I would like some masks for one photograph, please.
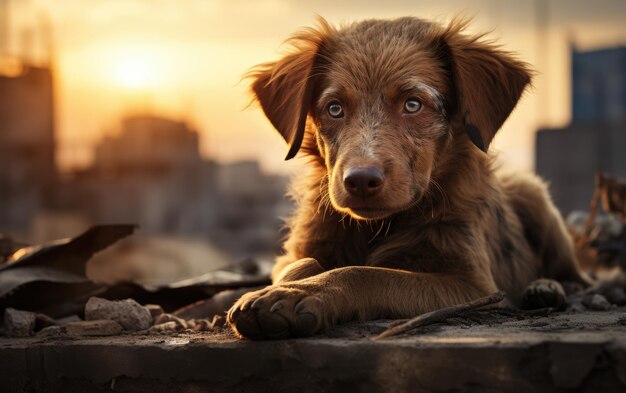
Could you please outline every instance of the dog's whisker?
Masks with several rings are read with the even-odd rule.
[[[446,205],[449,205],[449,201],[448,197],[443,188],[438,182],[437,180],[433,179],[431,179],[432,183],[440,194],[441,194],[442,198],[442,216],[445,217],[446,213]]]
[[[381,225],[377,232],[374,235],[368,242],[368,244],[369,244],[375,240],[378,235],[379,235],[383,228],[385,223],[385,219],[383,219],[381,223]],[[371,220],[370,222],[370,229],[372,229],[373,231],[371,224]]]
[[[392,219],[393,218],[390,218],[388,223],[386,232],[385,233],[384,237],[388,237],[387,236],[391,227]]]

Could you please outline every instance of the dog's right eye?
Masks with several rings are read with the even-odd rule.
[[[337,102],[334,102],[330,103],[327,110],[330,117],[335,118],[339,118],[343,117],[344,113],[342,106]]]

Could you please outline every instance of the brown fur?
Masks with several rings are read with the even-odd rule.
[[[289,158],[299,151],[309,159],[310,173],[298,179],[294,186],[297,208],[289,223],[290,235],[273,271],[273,286],[243,296],[228,313],[229,324],[241,335],[251,338],[273,338],[308,335],[343,321],[382,318],[402,318],[470,300],[502,288],[515,305],[548,289],[538,284],[530,293],[524,289],[541,277],[585,283],[577,269],[572,243],[542,181],[531,175],[497,174],[486,151],[493,137],[513,109],[532,77],[527,66],[492,44],[462,33],[465,22],[456,20],[446,27],[412,17],[392,20],[368,20],[336,30],[321,19],[319,29],[307,29],[293,38],[294,50],[277,62],[263,64],[251,72],[252,90],[269,119],[290,145]],[[348,168],[377,167],[385,174],[381,191],[367,198],[352,195],[343,184]],[[422,106],[417,113],[408,113],[404,105],[408,98],[418,99]],[[331,118],[327,108],[337,102],[343,109],[343,118]]]

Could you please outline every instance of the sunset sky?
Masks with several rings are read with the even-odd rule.
[[[57,126],[60,164],[64,170],[89,164],[92,146],[104,135],[116,132],[121,116],[140,107],[149,108],[150,112],[187,120],[202,133],[202,154],[223,161],[258,158],[267,171],[283,171],[295,166],[283,164],[286,147],[257,108],[245,109],[248,100],[245,83],[239,79],[250,66],[277,58],[283,41],[298,28],[313,24],[319,14],[335,25],[368,18],[388,18],[409,15],[446,21],[458,13],[474,16],[472,31],[489,31],[506,49],[519,53],[520,58],[534,65],[541,74],[496,139],[496,147],[506,165],[532,169],[534,130],[541,125],[559,126],[568,123],[570,108],[569,40],[573,40],[582,49],[626,44],[626,0],[578,0],[529,1],[482,0],[462,1],[382,1],[362,0],[358,1],[214,0],[11,0],[11,29],[15,47],[23,29],[49,19],[53,36],[57,94]],[[538,30],[537,6],[547,9],[545,30]]]

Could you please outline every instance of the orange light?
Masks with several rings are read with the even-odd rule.
[[[155,81],[155,76],[154,69],[152,68],[147,60],[137,57],[126,57],[119,60],[116,66],[116,77],[119,84],[127,88],[144,88],[152,86]]]

